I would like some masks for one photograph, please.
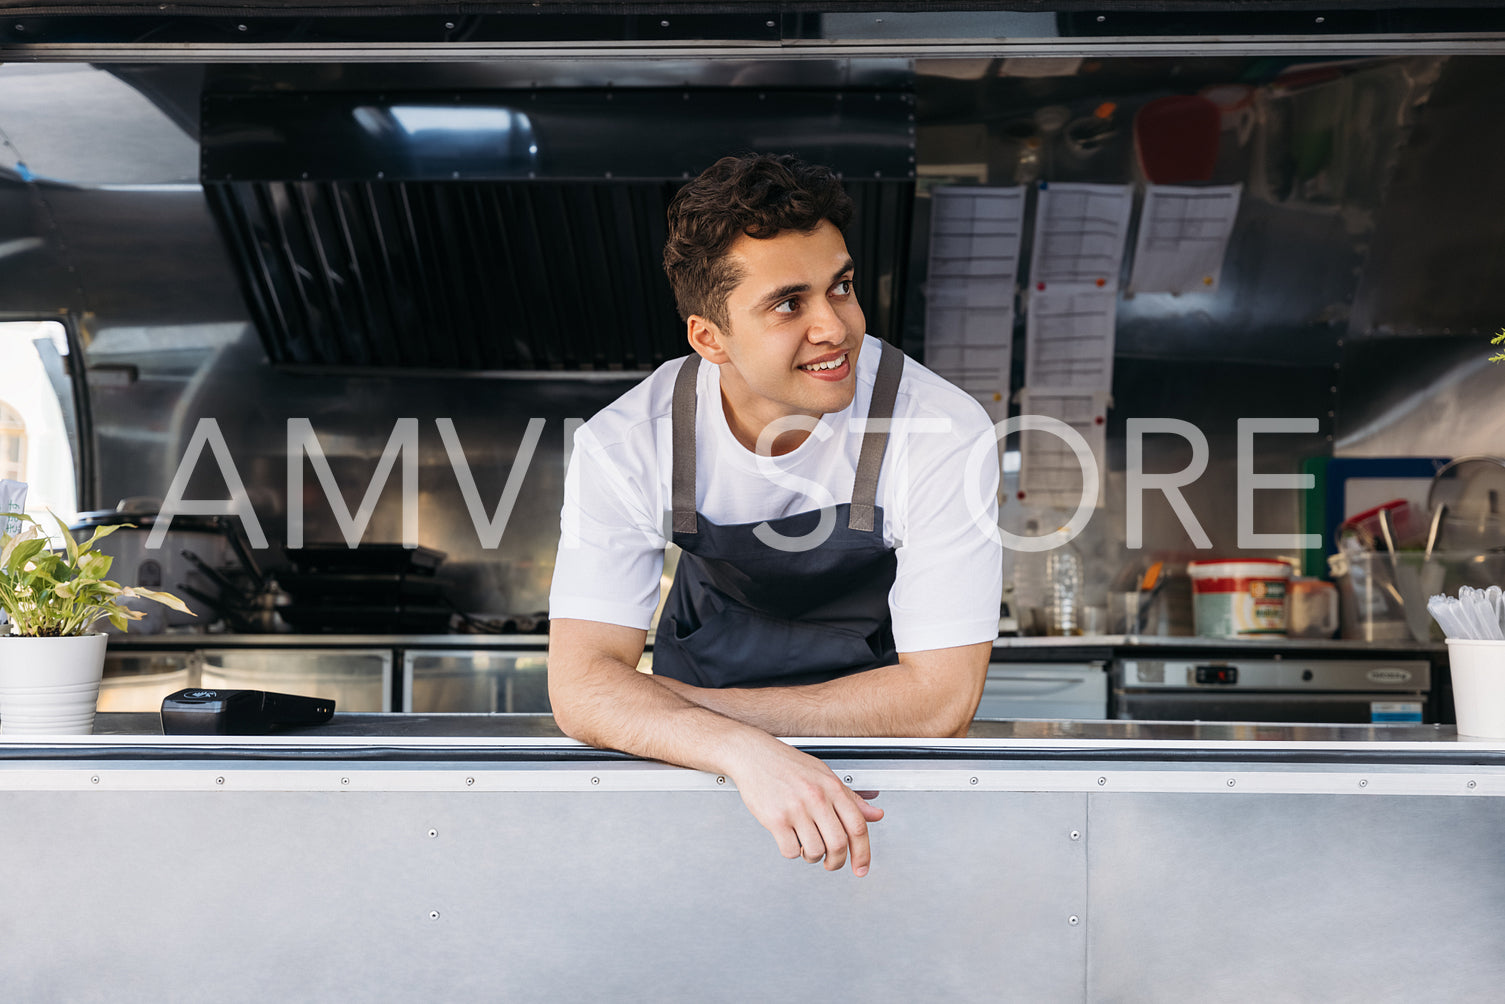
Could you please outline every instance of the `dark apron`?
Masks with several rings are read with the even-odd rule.
[[[793,553],[765,544],[754,532],[764,523],[786,538],[809,534],[820,523],[820,509],[760,522],[722,526],[696,512],[695,449],[696,385],[700,356],[691,354],[678,372],[673,396],[672,539],[683,552],[655,635],[652,672],[703,687],[790,685],[819,682],[897,662],[888,599],[896,574],[896,556],[883,539],[883,512],[876,504],[878,479],[888,438],[887,432],[864,432],[850,504],[836,506],[836,523],[823,544]],[[880,342],[882,348],[868,418],[891,419],[904,362],[903,352]]]

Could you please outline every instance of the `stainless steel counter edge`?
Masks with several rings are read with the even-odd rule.
[[[799,748],[852,751],[856,755],[906,757],[1039,753],[1194,753],[1209,759],[1241,753],[1276,754],[1426,754],[1432,756],[1505,755],[1505,739],[1459,736],[1453,726],[1402,724],[1344,725],[1301,725],[1266,723],[1038,720],[979,720],[966,738],[790,737],[783,740]],[[548,714],[455,714],[341,713],[328,724],[257,736],[161,735],[159,716],[153,713],[100,713],[92,735],[12,736],[0,732],[0,750],[13,757],[26,749],[107,750],[113,748],[203,750],[229,748],[275,752],[295,749],[528,750],[598,754],[603,758],[630,759],[623,754],[593,749],[561,734]]]
[[[111,635],[109,644],[112,651],[237,648],[350,648],[443,649],[510,648],[545,649],[549,640],[547,634],[450,634],[416,635],[305,634],[203,634]],[[1000,637],[993,642],[994,650],[1133,649],[1213,649],[1248,654],[1297,650],[1304,652],[1339,653],[1433,654],[1447,651],[1443,642],[1375,641],[1275,637],[1238,639],[1186,636],[1088,635],[1080,636],[1046,636]]]

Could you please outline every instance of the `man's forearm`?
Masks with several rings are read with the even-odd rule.
[[[977,704],[986,670],[985,655],[980,668],[957,673],[952,680],[933,680],[922,668],[900,664],[887,666],[817,684],[788,687],[752,688],[701,688],[666,678],[655,678],[660,687],[719,714],[745,723],[777,736],[963,736]]]
[[[589,667],[581,667],[580,688],[567,700],[555,700],[557,722],[567,734],[588,744],[715,773],[736,773],[739,755],[750,745],[769,739],[766,731],[669,691],[622,662],[602,656]]]

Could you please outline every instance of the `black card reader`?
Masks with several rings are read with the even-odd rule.
[[[315,725],[329,722],[335,710],[335,700],[254,690],[184,689],[164,698],[161,708],[162,731],[166,735],[262,735],[278,726]]]

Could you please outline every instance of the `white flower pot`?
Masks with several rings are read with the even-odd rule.
[[[104,663],[108,636],[98,633],[67,638],[0,637],[0,735],[63,735],[91,733]]]

